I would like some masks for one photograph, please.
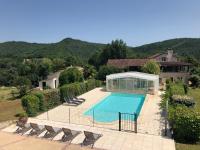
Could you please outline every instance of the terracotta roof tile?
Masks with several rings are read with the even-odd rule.
[[[108,65],[120,68],[125,68],[131,66],[143,66],[146,62],[150,60],[151,59],[109,59],[107,65]]]

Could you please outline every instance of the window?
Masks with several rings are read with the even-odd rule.
[[[43,89],[46,88],[47,84],[46,86],[46,82],[42,82],[42,87]]]
[[[162,61],[166,61],[166,57],[162,57],[162,59],[161,57]]]

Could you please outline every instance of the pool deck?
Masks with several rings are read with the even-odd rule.
[[[5,132],[0,131],[0,150],[25,150],[23,149],[30,150],[91,150],[90,148],[86,147],[82,147],[78,145],[72,144],[69,145],[69,144],[57,142],[56,141],[42,140],[38,138],[33,137],[21,136],[16,134],[12,134]],[[96,149],[96,148],[93,150],[103,150],[101,149]]]
[[[168,137],[163,136],[163,130],[164,126],[163,122],[162,113],[159,108],[159,104],[161,99],[160,96],[147,95],[147,98],[144,103],[138,119],[138,133],[130,132],[122,132],[116,130],[118,126],[114,126],[115,130],[111,129],[107,129],[108,126],[106,124],[105,128],[99,127],[95,124],[93,128],[90,118],[89,120],[86,116],[83,116],[83,112],[85,111],[105,97],[111,93],[105,92],[101,88],[97,88],[84,94],[79,97],[86,98],[86,102],[77,107],[62,105],[55,108],[48,112],[48,119],[46,113],[40,115],[36,118],[29,118],[29,122],[35,122],[39,124],[46,124],[58,127],[66,127],[75,130],[84,131],[84,130],[102,134],[103,136],[95,143],[94,147],[96,148],[114,150],[175,150],[175,145],[174,140]],[[82,133],[76,137],[72,142],[74,144],[81,144],[84,138],[84,134]],[[2,130],[8,132],[13,132],[17,129],[15,125],[12,125]],[[61,132],[59,135],[54,138],[55,141],[61,138],[62,134]],[[68,114],[70,108],[70,113],[73,116],[69,118],[66,114]]]

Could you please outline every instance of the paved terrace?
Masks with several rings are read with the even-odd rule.
[[[21,136],[16,134],[12,134],[0,131],[0,150],[25,150],[23,149],[30,150],[90,150],[90,148],[85,147],[81,147],[78,145],[62,143],[53,141],[43,140],[37,138],[31,137]],[[96,150],[101,150],[99,149],[93,149]]]
[[[84,130],[102,134],[104,135],[96,142],[94,146],[95,148],[115,150],[160,150],[175,150],[175,145],[173,140],[169,138],[162,136],[163,124],[163,120],[161,114],[161,110],[159,109],[160,97],[158,96],[147,95],[147,97],[145,101],[142,109],[138,119],[138,133],[128,132],[121,132],[117,131],[117,123],[110,126],[101,124],[101,128],[96,124],[93,125],[91,122],[92,120],[83,115],[83,112],[102,99],[108,95],[109,95],[109,92],[104,92],[101,88],[97,88],[84,94],[79,97],[86,98],[86,102],[77,107],[69,106],[62,105],[55,108],[48,112],[48,118],[46,113],[42,114],[36,118],[30,118],[28,122],[35,122],[39,124],[44,124],[51,125],[57,127],[64,127],[69,128],[75,130],[84,131]],[[74,144],[81,144],[84,138],[84,134],[82,133],[75,138],[72,142]],[[14,132],[17,126],[13,125],[3,130],[9,132]],[[58,140],[62,136],[62,132],[54,138],[54,140]],[[69,122],[69,107],[70,109],[70,114],[72,114],[72,117],[70,117],[70,125]]]

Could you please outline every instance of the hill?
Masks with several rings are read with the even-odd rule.
[[[16,42],[8,42],[0,43],[0,57],[17,57],[21,58],[42,57],[63,57],[71,55],[77,56],[84,60],[87,60],[93,54],[97,51],[100,51],[105,45],[106,44],[92,43],[83,41],[70,38],[67,38],[57,43],[43,44],[38,43]],[[180,38],[178,39],[174,39],[148,44],[137,47],[128,47],[128,57],[132,58],[146,57],[152,55],[156,53],[160,53],[165,51],[169,48],[171,48],[177,53],[182,56],[188,55],[193,56],[198,59],[200,59],[200,38]]]
[[[132,57],[144,57],[152,55],[156,53],[158,53],[165,52],[168,48],[172,48],[173,49],[175,53],[179,54],[181,56],[190,55],[188,56],[193,56],[198,59],[200,59],[200,38],[180,38],[178,39],[173,39],[160,42],[153,43],[144,45],[138,47],[130,48],[129,51],[129,56]]]
[[[71,55],[74,55],[79,57],[83,59],[87,59],[88,58],[95,52],[103,48],[103,44],[94,43],[84,42],[86,41],[77,40],[69,38],[67,38],[57,43],[43,44],[34,43],[20,42],[16,42],[16,41],[0,43],[0,57],[17,57],[22,58],[27,57],[25,58],[38,57],[63,57]]]

